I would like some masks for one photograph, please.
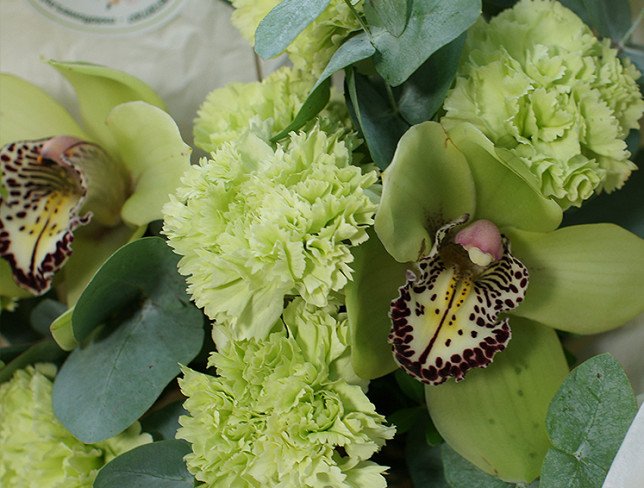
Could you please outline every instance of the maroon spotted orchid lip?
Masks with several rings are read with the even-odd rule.
[[[95,145],[67,136],[57,136],[50,138],[10,143],[0,149],[0,163],[2,170],[2,182],[6,189],[6,195],[0,198],[0,256],[6,260],[11,267],[14,279],[20,286],[37,295],[44,293],[50,288],[54,274],[65,262],[72,251],[73,231],[79,226],[89,222],[91,213],[81,217],[79,213],[87,192],[87,184],[84,174],[75,163],[80,154],[85,154],[88,146],[93,151],[101,151]]]
[[[389,338],[397,363],[408,373],[424,383],[438,385],[453,377],[458,381],[462,380],[466,372],[473,368],[488,366],[496,353],[504,349],[512,336],[507,318],[499,320],[499,314],[512,310],[524,299],[528,281],[528,272],[525,266],[510,254],[509,242],[495,227],[497,236],[486,220],[483,241],[480,235],[474,239],[478,250],[495,258],[485,265],[471,261],[462,243],[472,244],[471,236],[478,233],[477,222],[472,225],[476,232],[470,232],[470,237],[461,231],[458,244],[453,237],[455,229],[468,221],[466,215],[438,229],[431,252],[417,263],[417,273],[409,272],[407,284],[400,288],[400,296],[392,302],[390,313],[393,325]],[[496,238],[502,246],[498,254],[495,249]]]

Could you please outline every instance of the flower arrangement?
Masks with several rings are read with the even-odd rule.
[[[620,364],[607,353],[579,362],[568,349],[572,337],[611,331],[642,315],[644,280],[641,201],[635,206],[638,124],[644,110],[634,46],[628,42],[643,13],[631,22],[627,2],[616,2],[617,17],[601,16],[608,1],[523,0],[512,2],[388,0],[260,1],[232,0],[232,22],[263,58],[286,53],[291,63],[257,82],[236,83],[213,90],[202,103],[194,122],[194,145],[206,155],[190,164],[190,153],[163,102],[148,85],[125,73],[89,63],[49,61],[76,91],[82,125],[44,91],[8,73],[0,76],[0,320],[0,485],[9,487],[118,486],[242,487],[529,486],[598,487],[616,475],[611,468],[630,447],[619,448],[638,410],[632,387]]]

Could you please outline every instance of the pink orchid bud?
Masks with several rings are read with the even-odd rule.
[[[487,266],[492,262],[500,259],[503,255],[503,245],[500,232],[497,226],[489,220],[477,220],[457,233],[455,237],[454,242],[462,246],[468,253],[470,260],[474,263],[481,266]]]
[[[72,136],[66,136],[54,136],[43,144],[40,154],[42,158],[48,159],[59,162],[61,157],[65,151],[79,143],[84,141]]]

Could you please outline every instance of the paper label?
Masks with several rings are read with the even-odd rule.
[[[82,31],[109,34],[120,34],[135,33],[154,29],[164,25],[176,15],[186,0],[30,0],[31,4],[40,12],[52,20],[71,28]]]

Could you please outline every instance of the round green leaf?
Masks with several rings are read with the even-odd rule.
[[[120,432],[130,425],[148,409],[166,386],[179,372],[179,363],[187,364],[199,353],[203,339],[202,314],[190,301],[185,291],[185,282],[176,269],[178,258],[161,238],[144,238],[128,244],[115,253],[98,272],[84,291],[74,309],[72,320],[75,337],[84,344],[70,355],[55,379],[53,394],[54,411],[63,424],[77,437],[85,442],[97,442]],[[91,340],[84,341],[91,334]]]
[[[141,420],[141,427],[143,431],[151,434],[155,440],[163,440],[174,439],[177,431],[180,426],[179,421],[179,416],[189,414],[182,406],[182,401],[175,401],[154,412],[145,415]]]
[[[10,380],[14,372],[27,366],[41,362],[55,362],[62,359],[66,353],[58,347],[56,343],[49,339],[44,339],[29,347],[23,352],[9,360],[6,365],[0,367],[0,383]],[[0,353],[0,363],[6,361],[4,354]]]
[[[187,470],[183,457],[192,451],[188,442],[180,440],[166,440],[140,446],[125,453],[114,459],[100,470],[93,484],[93,488],[112,488],[116,487],[139,488],[192,488],[195,482],[193,477]]]
[[[472,487],[481,488],[510,488],[518,486],[503,481],[480,470],[463,458],[446,444],[441,447],[441,452],[444,470],[444,475],[451,488],[468,488]]]
[[[531,319],[555,328],[580,334],[592,334],[616,328],[644,311],[644,299],[642,293],[644,289],[644,240],[613,224],[591,224],[562,228],[550,233],[533,233],[510,228],[503,230],[510,238],[514,255],[528,267],[530,278],[525,300],[512,314]]]
[[[371,231],[369,240],[355,249],[353,267],[354,271],[353,280],[345,287],[347,312],[350,330],[351,358],[354,370],[362,378],[371,379],[385,375],[396,369],[391,346],[387,340],[391,327],[391,321],[389,317],[390,302],[397,296],[399,287],[405,283],[406,264],[398,263],[386,252],[378,238]]]
[[[430,251],[435,231],[442,225],[467,213],[473,214],[475,207],[475,188],[467,161],[447,136],[441,125],[434,122],[426,122],[410,128],[399,141],[392,163],[383,174],[383,190],[380,205],[375,218],[375,230],[388,252],[399,262],[414,262]]]
[[[637,403],[627,376],[617,361],[607,353],[590,359],[574,369],[566,379],[554,398],[548,412],[547,423],[548,434],[553,447],[548,451],[541,474],[541,488],[554,488],[565,486],[571,488],[583,488],[601,485],[637,411]]]
[[[144,101],[165,110],[165,104],[159,97],[147,84],[135,77],[121,71],[98,65],[81,62],[66,62],[50,60],[49,64],[61,73],[72,85],[76,93],[81,115],[86,128],[99,142],[101,146],[111,152],[115,149],[115,144],[105,124],[106,119],[110,111],[116,106],[122,103],[138,100]]]
[[[413,1],[405,29],[398,37],[388,30],[388,25],[379,14],[380,9],[369,8],[370,4],[365,5],[365,14],[370,27],[373,42],[377,50],[374,58],[376,69],[389,85],[397,86],[402,83],[437,50],[457,37],[476,21],[481,12],[481,2],[477,0],[453,0],[449,1],[435,0]]]
[[[458,383],[450,381],[438,386],[425,386],[425,392],[429,411],[436,428],[445,440],[458,454],[483,471],[508,482],[530,482],[538,476],[545,455],[549,446],[545,425],[548,405],[567,373],[568,369],[562,348],[554,330],[523,319],[511,318],[512,338],[506,350],[498,353],[488,368],[469,371],[463,381]]]
[[[274,7],[258,25],[255,35],[255,50],[262,58],[267,59],[277,55],[286,49],[297,36],[301,32],[323,12],[329,4],[330,0],[283,0]]]
[[[115,107],[106,119],[107,128],[118,147],[118,153],[133,182],[134,192],[126,201],[121,211],[121,215],[126,222],[138,226],[163,218],[162,207],[169,199],[169,195],[177,188],[180,178],[190,165],[190,147],[183,142],[174,120],[166,113],[154,106],[144,102],[129,102]]]
[[[354,120],[359,127],[366,141],[371,157],[379,168],[386,169],[391,162],[398,142],[410,125],[404,120],[396,107],[392,105],[393,99],[389,96],[387,88],[384,82],[377,78],[362,75],[353,69],[349,69],[347,75],[347,92],[348,96],[347,103]]]

